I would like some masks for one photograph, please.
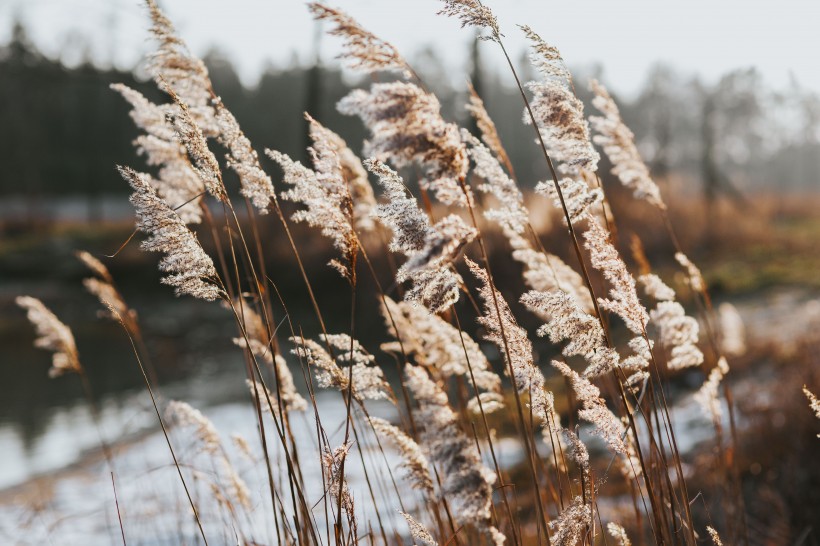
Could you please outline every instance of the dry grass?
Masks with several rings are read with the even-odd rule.
[[[785,256],[804,255],[815,233],[777,220],[791,203],[755,200],[753,214],[724,209],[709,233],[693,227],[694,200],[665,203],[603,87],[594,87],[601,116],[589,123],[559,52],[526,27],[539,77],[525,86],[509,63],[527,117],[555,181],[542,183],[525,199],[490,120],[478,99],[471,102],[488,148],[441,117],[438,100],[394,48],[341,12],[311,3],[313,14],[334,23],[331,33],[346,40],[343,58],[367,72],[399,72],[405,77],[353,92],[338,105],[344,113],[360,117],[371,133],[361,161],[339,137],[311,117],[311,166],[300,165],[274,150],[267,153],[283,168],[283,181],[264,172],[254,149],[212,87],[206,70],[152,0],[147,2],[158,46],[147,69],[171,100],[158,105],[119,85],[143,134],[136,143],[152,174],[120,169],[132,189],[143,250],[161,253],[162,280],[178,294],[221,304],[236,326],[232,336],[245,359],[236,379],[247,382],[258,437],[237,440],[232,452],[210,419],[183,402],[164,400],[138,320],[103,265],[86,259],[97,278],[86,283],[128,337],[167,444],[169,461],[185,493],[177,509],[191,516],[171,534],[208,543],[353,544],[399,543],[409,535],[422,544],[607,544],[607,527],[618,542],[698,545],[709,535],[730,544],[806,539],[814,530],[794,527],[812,518],[799,500],[816,501],[816,472],[803,466],[817,446],[809,417],[800,392],[803,383],[816,390],[818,378],[805,373],[813,364],[782,370],[783,352],[772,353],[784,403],[761,407],[742,388],[743,374],[755,369],[730,345],[700,273],[675,263],[676,252],[703,259],[706,284],[725,290],[746,290],[775,278],[801,283],[811,263],[780,262]],[[712,449],[683,452],[673,411],[678,400],[696,390],[713,437]],[[474,0],[445,0],[443,12],[486,34],[488,45],[504,50],[503,35],[490,9]],[[344,408],[335,415],[322,415],[316,389],[335,390]],[[607,156],[617,179],[602,189],[597,143]],[[305,291],[312,317],[294,313],[291,286]],[[747,277],[725,269],[759,254],[761,266]],[[390,342],[380,347],[359,344],[370,328],[382,328]],[[134,528],[114,497],[123,543]],[[393,407],[394,424],[373,418],[372,411],[386,404]],[[768,428],[767,411],[787,420],[778,434]],[[710,257],[732,248],[728,266],[712,267]],[[227,169],[238,175],[240,188],[226,187]],[[81,355],[73,354],[66,371],[81,371]],[[786,494],[770,485],[778,477],[792,485]],[[368,171],[378,179],[383,194],[376,200]],[[748,493],[765,468],[765,489]],[[758,507],[768,502],[783,508],[762,515]],[[332,294],[325,286],[330,272],[338,274]],[[675,291],[650,274],[653,268],[669,281]],[[303,422],[315,449],[305,450]],[[509,450],[518,457],[512,464],[502,458]],[[260,487],[247,486],[251,473]]]

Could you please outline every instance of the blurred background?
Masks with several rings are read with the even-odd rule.
[[[738,360],[738,381],[750,407],[744,426],[757,441],[785,422],[814,427],[796,399],[794,408],[770,404],[779,395],[771,383],[818,383],[815,332],[820,314],[820,214],[820,74],[816,62],[820,7],[812,2],[789,0],[748,9],[745,2],[555,1],[502,1],[493,3],[525,80],[534,77],[515,23],[526,23],[562,50],[589,113],[587,78],[596,77],[608,86],[663,192],[684,249],[702,268],[717,302],[733,302],[746,322],[750,353]],[[0,7],[0,317],[0,502],[18,502],[50,477],[99,463],[98,437],[85,408],[80,385],[68,378],[47,379],[49,354],[32,349],[33,331],[12,300],[22,293],[40,298],[74,329],[82,359],[104,412],[104,435],[112,441],[136,441],[154,430],[130,347],[116,327],[96,319],[96,303],[79,282],[87,273],[72,254],[82,248],[99,257],[114,254],[134,229],[127,187],[114,170],[117,164],[145,168],[130,143],[138,135],[124,102],[108,85],[121,81],[156,101],[163,100],[140,66],[152,47],[147,15],[139,2],[119,0],[1,0]],[[301,1],[164,0],[161,4],[193,51],[205,60],[216,90],[258,150],[273,148],[305,161],[308,142],[304,111],[342,135],[357,152],[366,134],[359,120],[338,115],[334,104],[350,90],[370,84],[342,68],[334,58],[340,44],[311,19]],[[498,53],[451,20],[435,16],[438,1],[339,0],[335,3],[399,48],[440,99],[445,118],[472,127],[465,108],[468,80],[484,100],[526,190],[548,176],[523,119],[520,97]],[[105,259],[127,300],[140,314],[166,396],[187,399],[226,419],[246,392],[237,371],[242,355],[231,345],[230,317],[217,307],[188,299],[178,301],[157,280],[156,257],[140,253],[134,241],[113,259]],[[779,508],[764,517],[781,518],[759,532],[777,545],[796,521],[809,521],[819,493],[783,493],[777,483],[816,483],[817,475],[799,474],[784,453],[817,454],[817,448],[780,439],[782,451],[737,463]],[[632,232],[641,236],[651,263],[664,275],[673,270],[672,248],[657,217],[634,203],[610,175],[605,160],[600,173],[619,222],[621,248],[627,249]],[[281,287],[292,296],[291,317],[310,326],[313,319],[288,250],[279,244],[278,224],[264,220],[261,228],[271,234],[270,261]],[[342,282],[324,264],[333,253],[320,242],[307,252],[329,317],[347,304],[333,299]],[[0,529],[12,537],[22,520],[16,514],[0,520]],[[361,331],[381,331],[379,316],[362,317]],[[549,239],[550,218],[541,208],[535,223]],[[498,265],[512,279],[521,276],[512,264]],[[765,400],[754,396],[761,382],[769,384]],[[298,235],[318,241],[316,232],[297,228]],[[556,254],[568,254],[558,234]],[[265,162],[276,184],[279,170]],[[691,449],[706,439],[693,435]]]

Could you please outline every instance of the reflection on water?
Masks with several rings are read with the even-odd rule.
[[[136,400],[130,409],[106,416],[104,427],[108,430],[121,426],[130,431],[148,427],[152,431],[117,448],[113,464],[116,477],[117,495],[129,543],[157,545],[164,544],[198,543],[197,530],[163,435],[151,425],[151,410]],[[226,534],[225,518],[238,517],[246,537],[267,545],[278,543],[270,516],[272,511],[264,464],[258,464],[262,456],[253,407],[246,401],[199,407],[218,429],[228,458],[248,487],[251,501],[247,507],[237,507],[240,516],[228,516],[210,487],[215,484],[225,487],[212,455],[205,456],[200,452],[190,429],[179,431],[171,428],[171,437],[211,544],[236,544],[236,538]],[[5,533],[10,538],[26,537],[26,544],[42,544],[50,538],[59,537],[61,543],[74,543],[88,545],[116,543],[120,533],[109,469],[104,459],[96,457],[81,461],[72,471],[61,471],[60,479],[44,482],[43,489],[30,486],[19,492],[14,503],[0,511],[0,538]],[[319,453],[313,427],[308,414],[294,414],[293,421],[296,445],[304,463],[304,494],[314,508],[314,518],[324,529],[323,484],[317,464]],[[338,393],[321,393],[317,401],[331,445],[341,444],[344,436],[345,407]],[[396,468],[399,462],[394,455],[368,447],[361,451],[372,481],[384,488],[388,468]],[[354,498],[366,499],[369,494],[361,461],[351,457],[346,473]],[[283,457],[275,432],[268,430],[268,438],[275,481],[283,491],[287,490]],[[384,403],[371,405],[371,413],[389,419],[394,418],[393,407]],[[239,449],[230,438],[238,434],[252,445],[252,459]],[[404,529],[395,517],[397,508],[384,504],[389,526],[397,530]],[[65,439],[55,432],[49,450],[59,449]],[[86,440],[93,444],[94,438],[71,438],[67,443],[76,445]],[[83,426],[78,421],[70,430],[94,429],[87,421]],[[362,502],[363,514],[370,516],[367,503]],[[379,503],[387,503],[389,497],[380,498]]]
[[[42,299],[73,331],[83,365],[89,377],[96,400],[101,401],[108,437],[111,441],[140,430],[141,424],[127,429],[143,406],[133,407],[144,391],[144,384],[127,337],[118,326],[97,316],[99,303],[82,289],[81,280],[89,274],[73,255],[75,249],[89,242],[76,240],[93,236],[84,233],[80,235],[38,237],[26,235],[5,241],[0,258],[0,437],[4,448],[0,454],[0,489],[70,462],[95,444],[96,432],[88,428],[89,415],[80,381],[72,375],[49,379],[50,353],[33,348],[34,331],[13,299],[24,294]],[[245,396],[245,366],[241,351],[230,341],[238,333],[229,311],[216,304],[188,298],[174,298],[171,289],[158,283],[157,256],[142,254],[134,243],[114,260],[106,260],[127,302],[138,312],[151,362],[157,370],[164,396],[211,405],[240,400]],[[316,335],[315,321],[300,278],[281,268],[271,274],[287,297],[290,320],[308,336]],[[337,307],[350,304],[336,285],[344,282],[336,276],[331,282],[315,279],[331,331],[347,331],[348,314],[335,312]],[[93,247],[115,249],[127,236],[129,227],[110,229],[102,242],[94,238]],[[360,322],[364,334],[384,331],[371,326],[382,319],[376,314],[368,314]],[[280,318],[285,313],[280,309],[274,312]],[[304,383],[299,372],[296,384]],[[377,346],[381,339],[375,339],[370,346]]]

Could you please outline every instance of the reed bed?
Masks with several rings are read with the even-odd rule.
[[[490,8],[477,0],[444,0],[439,15],[479,32],[487,47],[498,47],[509,62],[509,77],[521,92],[524,131],[531,131],[552,179],[520,182],[481,98],[473,90],[467,107],[479,130],[475,135],[440,116],[440,103],[399,51],[342,11],[313,1],[306,7],[341,42],[340,56],[351,68],[375,76],[370,88],[354,90],[337,104],[339,112],[359,118],[370,134],[361,151],[307,113],[310,165],[305,165],[276,150],[263,150],[281,169],[270,173],[211,83],[206,69],[153,0],[145,0],[157,45],[146,66],[168,101],[156,104],[121,84],[113,87],[131,106],[131,117],[142,133],[134,143],[150,171],[119,167],[135,209],[141,249],[160,254],[161,280],[179,296],[220,304],[236,326],[230,334],[245,363],[236,375],[246,382],[257,436],[226,441],[208,418],[185,402],[165,399],[136,314],[124,299],[104,263],[87,253],[78,255],[93,274],[84,284],[129,339],[179,484],[180,541],[209,544],[528,544],[748,544],[743,492],[732,458],[739,446],[732,392],[724,379],[745,349],[742,321],[732,307],[713,308],[706,282],[679,242],[663,194],[644,163],[612,97],[600,82],[575,82],[558,49],[528,27],[501,29]],[[715,427],[714,473],[722,493],[718,504],[702,500],[703,492],[691,490],[670,410],[670,381],[694,368],[702,371],[696,398]],[[627,253],[617,245],[618,209],[610,206],[598,173],[602,153],[637,207],[656,215],[675,251],[680,284],[656,275],[636,237]],[[294,234],[299,222],[332,245],[334,256],[328,263],[349,286],[345,331],[330,331],[302,249],[315,244]],[[54,352],[52,374],[85,374],[70,330],[36,298],[17,299],[37,328],[37,346]],[[536,198],[559,212],[550,240],[562,239],[562,250],[550,249],[519,188],[535,184]],[[523,83],[505,49],[504,33],[524,32],[538,79]],[[269,238],[258,218],[273,215],[293,257],[293,269],[268,268]],[[297,324],[276,282],[293,275],[301,280],[315,316]],[[368,348],[359,341],[361,317],[380,316],[388,343]],[[341,414],[323,415],[316,400],[318,390],[335,391]],[[506,286],[493,267],[511,259],[522,278]],[[574,92],[577,85],[590,85],[595,112],[588,114]],[[129,542],[129,518],[114,495],[122,543]],[[533,340],[551,346],[552,359],[534,349]],[[298,427],[306,429],[314,447],[306,450]],[[804,390],[814,412],[820,411],[815,395]],[[502,457],[510,448],[519,455],[512,465]],[[115,493],[116,457],[110,456],[110,470]],[[372,412],[389,405],[391,421]],[[321,491],[313,487],[310,476],[321,476]]]

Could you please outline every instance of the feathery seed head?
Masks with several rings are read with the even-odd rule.
[[[173,400],[168,405],[166,412],[169,417],[173,419],[181,426],[192,426],[195,430],[197,439],[201,442],[203,450],[208,453],[215,454],[219,453],[221,449],[221,442],[217,430],[211,421],[207,418],[198,410],[194,408],[185,402]]]
[[[625,530],[622,526],[618,524],[610,521],[607,525],[607,529],[609,533],[616,541],[618,546],[631,546],[631,542],[627,535]]]
[[[676,295],[674,290],[667,285],[655,274],[646,274],[641,276],[637,279],[644,287],[644,289],[649,296],[658,301],[674,301]]]
[[[629,452],[623,440],[625,429],[621,421],[607,407],[600,395],[600,391],[587,379],[578,374],[563,362],[553,360],[552,365],[563,375],[568,378],[575,394],[583,409],[578,412],[579,417],[591,423],[595,426],[594,432],[604,440],[613,452],[624,455]]]
[[[483,464],[474,442],[459,427],[457,417],[449,405],[446,393],[419,367],[407,365],[405,369],[407,386],[418,403],[415,422],[420,426],[419,437],[431,463],[437,468],[442,479],[440,496],[447,499],[454,517],[458,520],[472,524],[492,534],[491,516],[492,488],[495,477]]]
[[[205,189],[202,181],[190,163],[185,147],[179,141],[173,126],[167,119],[168,114],[172,113],[179,108],[174,104],[157,105],[149,101],[139,92],[121,84],[115,84],[110,87],[120,93],[132,107],[130,115],[136,126],[147,133],[137,137],[134,143],[139,154],[146,156],[146,162],[152,166],[159,166],[159,179],[149,179],[159,195],[168,205],[173,207],[185,224],[201,223],[202,211],[200,206],[201,196]]]
[[[390,388],[380,367],[376,366],[374,357],[366,353],[360,344],[345,334],[319,336],[323,341],[338,352],[335,360],[323,346],[311,340],[300,337],[291,337],[290,341],[294,344],[293,354],[305,359],[307,365],[315,367],[318,385],[323,388],[335,388],[341,391],[347,390],[350,385],[349,381],[352,377],[352,394],[358,400],[391,400]]]
[[[391,335],[397,339],[401,336],[403,347],[407,354],[414,357],[417,363],[446,377],[457,375],[465,377],[469,380],[471,371],[477,387],[482,390],[496,392],[500,390],[501,382],[499,377],[492,369],[489,362],[477,343],[465,332],[459,330],[442,318],[423,307],[406,301],[396,302],[386,296],[382,308],[386,326]],[[400,346],[396,343],[382,345],[383,350],[399,350]]]
[[[544,77],[551,78],[556,78],[571,84],[572,79],[571,75],[564,62],[558,49],[547,43],[530,27],[526,25],[519,25],[525,36],[529,40],[531,49],[530,60]]]
[[[310,124],[310,134],[314,143],[309,151],[313,159],[315,171],[309,169],[279,152],[267,150],[267,154],[281,166],[285,174],[283,181],[293,187],[281,193],[282,198],[303,204],[307,208],[295,212],[292,217],[296,221],[303,221],[314,227],[321,227],[323,235],[332,240],[334,245],[341,253],[342,261],[334,260],[329,263],[351,282],[355,279],[355,267],[359,246],[354,227],[354,212],[350,189],[345,179],[339,157],[334,144],[328,136],[328,131],[309,116],[306,116]]]
[[[484,338],[493,343],[506,358],[505,369],[507,373],[512,368],[514,385],[518,392],[529,396],[534,415],[546,425],[554,411],[552,393],[546,390],[542,372],[534,363],[532,346],[525,329],[518,325],[505,299],[491,283],[487,272],[470,259],[465,259],[472,272],[481,283],[479,293],[483,302],[483,315],[477,320],[488,331]]]
[[[585,246],[590,251],[590,260],[593,267],[601,272],[610,284],[610,293],[611,299],[599,299],[599,303],[602,308],[620,316],[631,331],[638,335],[643,335],[649,317],[646,310],[638,298],[635,285],[635,281],[618,252],[610,241],[608,233],[604,229],[596,220],[590,219],[588,229],[584,232]]]
[[[410,514],[400,511],[399,512],[405,519],[410,529],[411,535],[415,541],[419,541],[422,546],[438,546],[438,542],[436,542],[428,530],[420,523],[413,518]]]
[[[191,54],[185,43],[178,35],[173,25],[160,9],[154,0],[146,0],[152,22],[151,31],[160,43],[158,49],[150,55],[147,67],[149,73],[158,83],[166,82],[168,86],[181,96],[183,101],[196,110],[203,110],[208,108],[208,104],[212,95],[211,84],[207,69],[202,61]]]
[[[658,330],[661,343],[671,350],[671,358],[668,363],[669,368],[674,370],[697,366],[703,362],[703,353],[697,348],[699,325],[695,319],[686,315],[682,306],[677,301],[660,301],[650,313],[651,320]]]
[[[334,27],[327,33],[331,35],[340,37],[344,40],[343,51],[338,57],[346,60],[351,68],[367,72],[392,71],[400,72],[405,78],[410,78],[413,74],[412,70],[393,45],[363,28],[356,20],[341,10],[332,8],[318,2],[309,2],[308,7],[315,20],[329,21]]]
[[[490,8],[486,7],[478,0],[443,0],[445,5],[437,14],[458,18],[461,23],[462,28],[467,27],[474,27],[480,29],[488,30],[490,34],[480,38],[484,40],[494,41],[500,43],[502,35],[496,17]]]
[[[411,280],[413,285],[404,297],[409,301],[418,301],[434,313],[443,311],[458,300],[461,277],[451,269],[451,265],[466,244],[475,238],[477,231],[463,222],[460,217],[453,215],[448,216],[431,226],[427,217],[419,207],[415,198],[408,197],[406,188],[401,179],[396,173],[377,160],[366,160],[364,165],[378,176],[389,200],[388,204],[376,206],[375,215],[395,232],[389,246],[391,251],[405,253],[409,258],[397,273],[397,282]]]
[[[573,224],[580,220],[592,217],[592,208],[603,202],[603,191],[599,188],[591,189],[585,181],[572,178],[564,178],[559,181],[561,191],[570,219]],[[535,191],[550,198],[557,209],[562,209],[562,203],[554,182],[554,181],[539,182],[536,186]],[[566,223],[566,217],[561,219]]]
[[[224,105],[221,100],[217,98],[212,101],[216,114],[216,123],[219,129],[219,142],[228,149],[227,165],[238,174],[241,186],[240,193],[251,201],[261,214],[267,214],[271,199],[275,198],[274,189],[270,178],[264,171],[259,163],[258,155],[243,132],[234,116]]]
[[[474,119],[481,135],[481,139],[484,143],[495,155],[499,162],[509,166],[511,162],[503,146],[495,124],[486,109],[483,100],[479,97],[472,84],[468,84],[470,93],[469,102],[465,107]]]
[[[406,477],[413,487],[428,494],[433,494],[433,483],[429,468],[429,462],[418,444],[401,430],[385,420],[377,417],[369,417],[376,433],[384,437],[397,449],[402,458]]]
[[[33,346],[52,352],[52,366],[49,371],[49,376],[53,378],[68,372],[80,373],[83,369],[80,363],[78,353],[73,335],[69,327],[62,322],[38,299],[28,296],[19,296],[14,300],[18,306],[26,310],[28,319],[35,327],[37,336]]]
[[[223,291],[214,283],[219,279],[211,259],[202,248],[193,232],[189,229],[180,218],[157,194],[149,182],[149,176],[126,167],[119,167],[120,174],[131,186],[134,191],[130,199],[135,208],[138,220],[137,228],[149,236],[141,245],[142,250],[166,253],[159,265],[160,270],[170,274],[161,281],[174,287],[176,295],[187,294],[206,300],[213,300],[223,296]]]
[[[711,370],[707,379],[698,391],[694,396],[695,401],[700,405],[705,415],[713,420],[714,423],[719,424],[723,414],[720,402],[718,390],[723,379],[729,370],[728,364],[723,356],[718,360],[718,365]]]
[[[486,218],[499,224],[505,230],[509,230],[518,234],[524,233],[529,221],[529,212],[524,205],[523,195],[517,185],[504,171],[499,162],[481,142],[467,131],[462,129],[462,139],[469,145],[468,154],[475,164],[474,173],[483,178],[485,182],[479,186],[479,190],[485,193],[493,195],[498,201],[501,207],[497,209],[489,209],[484,212]]]
[[[666,206],[661,197],[659,188],[650,176],[649,170],[640,155],[634,142],[634,136],[621,118],[617,105],[604,87],[594,78],[589,84],[595,95],[592,103],[604,116],[590,116],[589,120],[597,134],[592,140],[602,147],[613,166],[612,172],[621,182],[626,187],[632,190],[635,199],[645,200],[659,209],[665,210]]]
[[[557,256],[552,254],[539,252],[531,248],[522,238],[514,247],[513,258],[525,266],[523,276],[528,287],[536,291],[547,292],[558,289],[572,296],[578,306],[586,312],[591,312],[594,308],[590,294],[582,276]],[[543,317],[546,321],[550,317]]]
[[[557,167],[560,172],[569,174],[576,173],[578,167],[595,172],[600,157],[590,142],[589,127],[583,115],[583,105],[565,84],[554,79],[547,79],[542,81],[532,81],[525,85],[534,94],[531,103],[532,111],[542,137],[554,160],[558,163]],[[526,111],[523,119],[526,124],[533,123]]]
[[[377,159],[366,159],[363,164],[367,169],[378,177],[388,202],[375,208],[374,213],[379,220],[393,231],[393,237],[389,244],[389,249],[393,252],[401,252],[408,256],[423,249],[427,232],[430,227],[428,216],[421,210],[416,199],[410,195],[401,177],[393,170]]]
[[[188,106],[170,87],[166,86],[165,91],[169,93],[179,108],[178,112],[169,112],[165,117],[173,127],[180,142],[184,145],[193,167],[201,179],[208,193],[224,203],[228,200],[227,193],[222,181],[221,172],[219,165],[214,155],[210,150],[202,131],[192,116]]]
[[[465,146],[461,141],[457,125],[443,121],[440,112],[440,104],[437,98],[414,84],[406,82],[373,83],[369,92],[359,89],[352,91],[338,103],[337,109],[343,114],[359,116],[370,131],[371,139],[365,143],[364,155],[391,162],[396,168],[402,168],[416,162],[424,169],[425,177],[421,182],[422,187],[432,189],[440,201],[447,205],[467,206],[473,199],[469,187],[464,184],[469,164]]]
[[[376,227],[372,217],[376,202],[373,190],[361,161],[340,136],[306,114],[310,127],[310,135],[314,143],[313,147],[318,157],[331,159],[325,162],[326,167],[322,168],[319,163],[314,162],[314,167],[318,173],[326,172],[329,166],[331,173],[336,167],[336,160],[341,171],[341,177],[348,188],[348,192],[353,202],[353,216],[355,227],[364,231],[371,231]],[[332,160],[331,152],[335,154],[336,158]]]
[[[577,496],[572,501],[558,516],[558,517],[549,523],[550,528],[553,532],[550,542],[558,546],[573,546],[578,544],[588,528],[592,523],[592,512],[589,505],[585,504],[581,496]]]
[[[711,526],[707,526],[707,530],[709,534],[714,546],[723,546],[722,542],[717,531],[712,527]]]
[[[699,269],[685,254],[679,252],[675,254],[675,258],[681,266],[685,268],[688,276],[688,280],[692,290],[702,293],[706,291],[706,283]]]
[[[354,504],[352,495],[349,490],[347,481],[342,474],[342,465],[348,454],[352,446],[352,441],[337,447],[331,451],[325,446],[322,456],[322,461],[325,468],[325,479],[327,488],[333,498],[337,500],[341,497],[341,506],[351,519],[354,517]]]

